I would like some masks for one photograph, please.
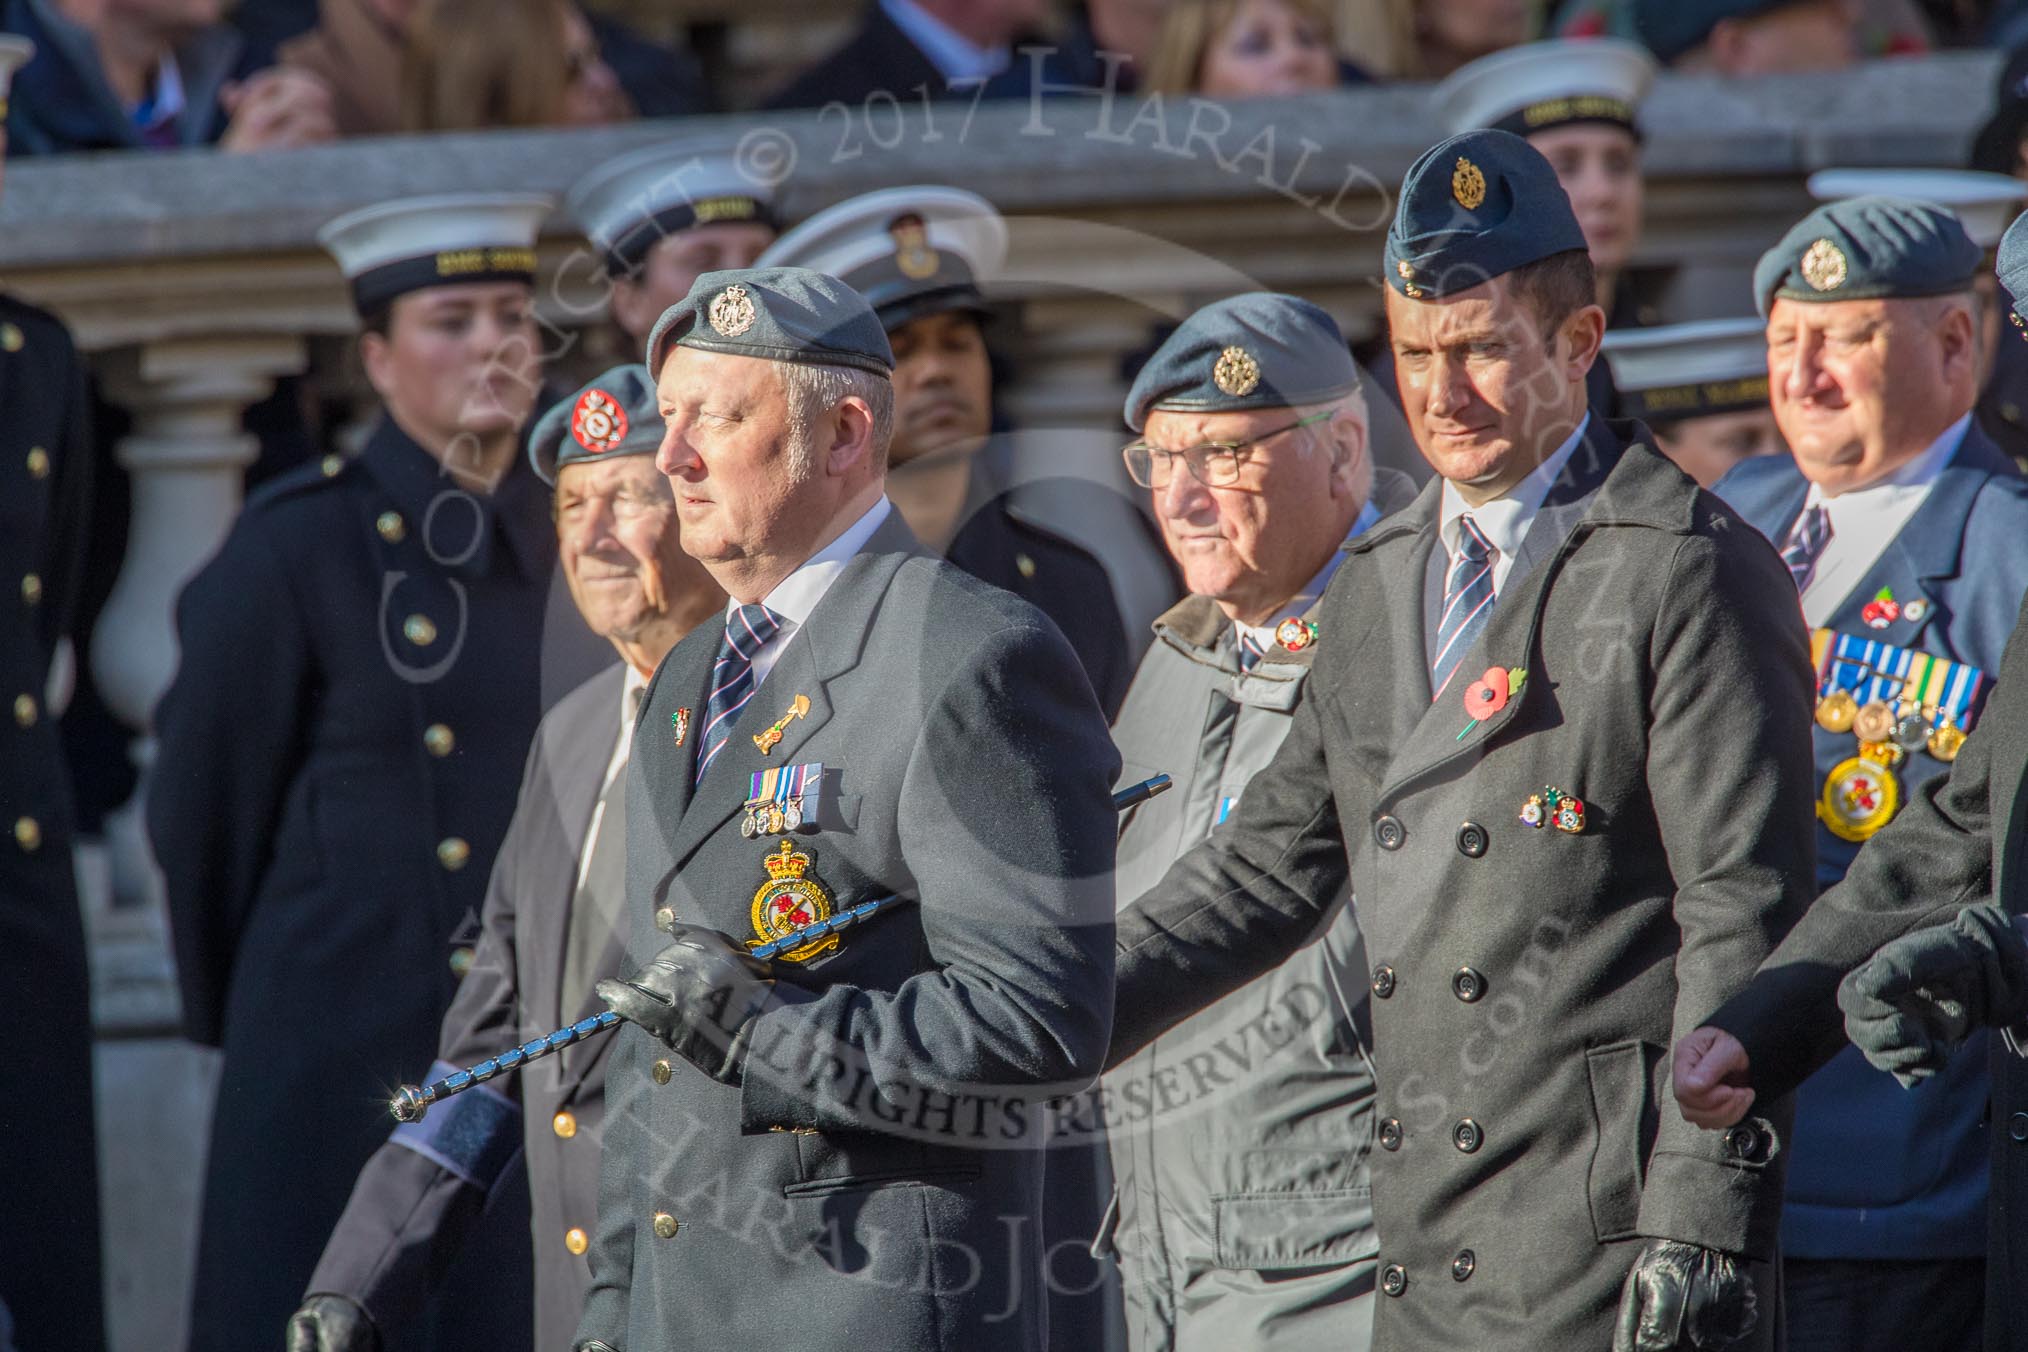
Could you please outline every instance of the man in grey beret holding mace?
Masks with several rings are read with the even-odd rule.
[[[630,978],[597,987],[627,1021],[609,1065],[607,1133],[590,1293],[576,1339],[579,1352],[806,1345],[892,1349],[1043,1349],[1048,1338],[1040,1221],[1048,1101],[1095,1078],[1110,1031],[1115,752],[1074,652],[1041,613],[924,552],[882,491],[891,428],[890,345],[867,302],[835,279],[797,268],[709,273],[651,331],[646,354],[666,431],[656,463],[672,483],[684,544],[731,597],[723,620],[700,627],[669,653],[648,689],[627,774]],[[748,949],[890,893],[914,902],[761,963]]]
[[[1349,880],[1369,959],[1378,1149],[1371,1156],[1373,1219],[1382,1240],[1373,1347],[1381,1350],[1773,1347],[1773,1261],[1787,1120],[1780,1104],[1721,1138],[1663,1112],[1665,1048],[1741,986],[1799,913],[1811,886],[1810,664],[1787,573],[1773,548],[1656,452],[1633,425],[1610,426],[1586,409],[1585,379],[1604,330],[1582,233],[1547,161],[1512,133],[1478,130],[1437,145],[1410,169],[1386,246],[1387,313],[1403,400],[1420,447],[1440,475],[1410,507],[1357,536],[1322,599],[1311,678],[1275,760],[1250,782],[1231,818],[1119,917],[1114,1060],[1274,966],[1311,935]]]

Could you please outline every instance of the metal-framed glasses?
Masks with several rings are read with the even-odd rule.
[[[1169,485],[1176,461],[1181,460],[1195,480],[1208,487],[1228,487],[1238,482],[1244,465],[1257,446],[1289,432],[1325,421],[1338,411],[1331,407],[1271,431],[1244,440],[1212,441],[1172,452],[1139,440],[1123,448],[1122,454],[1130,477],[1140,487],[1159,490]]]

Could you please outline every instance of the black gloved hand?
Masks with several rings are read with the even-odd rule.
[[[1939,1071],[1957,1047],[1978,1027],[2015,1023],[2028,1011],[2028,946],[2003,909],[1990,903],[1968,907],[1952,921],[1913,932],[1888,943],[1842,981],[1837,995],[1849,1038],[1875,1067],[1892,1073],[1907,1088]]]
[[[379,1352],[381,1344],[376,1326],[363,1308],[348,1297],[331,1294],[309,1295],[287,1325],[287,1352]]]
[[[1748,1336],[1758,1319],[1754,1285],[1739,1261],[1728,1254],[1672,1240],[1650,1240],[1631,1268],[1623,1288],[1612,1352],[1674,1352],[1678,1349],[1722,1349]]]
[[[668,927],[673,941],[640,970],[623,980],[607,979],[597,983],[596,992],[615,1013],[640,1026],[710,1076],[727,1084],[739,1084],[744,1056],[743,1031],[762,1008],[772,990],[772,968],[723,934],[704,927],[676,924]]]

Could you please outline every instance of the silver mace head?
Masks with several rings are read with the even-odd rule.
[[[402,1123],[415,1123],[423,1119],[431,1103],[418,1086],[403,1085],[398,1092],[389,1102],[389,1111],[396,1121]]]

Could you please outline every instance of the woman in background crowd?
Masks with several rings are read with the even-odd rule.
[[[426,0],[411,24],[402,71],[402,115],[405,130],[442,131],[511,127],[598,125],[633,118],[635,110],[602,54],[585,14],[570,0]]]
[[[1335,87],[1346,78],[1336,54],[1332,19],[1327,0],[1176,0],[1167,14],[1149,69],[1148,89],[1161,93],[1197,93],[1218,99],[1295,93]]]

